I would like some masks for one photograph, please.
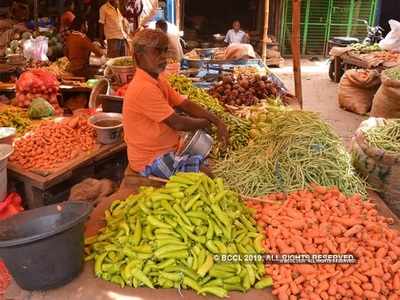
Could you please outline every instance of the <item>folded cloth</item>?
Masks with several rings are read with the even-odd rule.
[[[170,152],[157,159],[150,165],[146,167],[144,171],[139,174],[146,177],[151,175],[167,179],[173,175],[178,172],[200,172],[200,167],[204,159],[203,155],[185,155],[179,156],[174,152]]]

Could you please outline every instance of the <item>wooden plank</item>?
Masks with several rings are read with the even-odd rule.
[[[335,82],[338,83],[340,82],[341,76],[340,77],[341,70],[340,72],[341,68],[342,60],[340,56],[335,56],[334,61],[334,66],[335,78]]]
[[[92,90],[93,89],[88,87],[76,86],[60,84],[60,91],[63,92],[75,92],[90,93]],[[3,84],[1,85],[0,86],[0,92],[13,92],[17,89],[16,88],[15,84]]]
[[[348,64],[356,66],[360,68],[367,69],[369,68],[368,63],[360,59],[353,57],[351,57],[347,55],[341,55],[340,58],[344,64]]]
[[[181,0],[175,0],[175,4],[176,18],[175,23],[178,29],[178,30],[182,30],[181,23]]]
[[[269,0],[265,0],[264,5],[264,24],[262,46],[262,58],[265,64],[266,61],[267,55],[267,45],[268,35],[269,17]]]
[[[77,92],[90,93],[92,90],[92,88],[79,86],[64,85],[60,85],[60,88],[61,92]]]
[[[300,42],[300,34],[301,4],[301,0],[293,0],[292,23],[292,39],[291,43],[292,45],[293,67],[295,86],[295,94],[300,104],[301,110],[303,107],[302,91],[301,74],[301,65]]]

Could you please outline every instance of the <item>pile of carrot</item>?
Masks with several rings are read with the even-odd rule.
[[[388,226],[393,223],[392,219],[379,216],[374,204],[370,201],[362,201],[359,195],[347,197],[340,193],[337,188],[314,187],[309,190],[302,190],[288,195],[274,194],[264,197],[258,201],[248,201],[248,206],[253,209],[257,222],[264,230],[266,237],[264,247],[267,253],[274,254],[290,254],[295,253],[306,254],[354,254],[357,258],[356,264],[326,264],[322,265],[308,264],[266,264],[266,271],[273,279],[273,292],[280,300],[289,299],[387,299],[391,300],[400,299],[400,233]]]
[[[9,285],[11,281],[11,276],[8,271],[3,261],[0,261],[0,299],[2,294],[3,296],[5,292]]]
[[[14,147],[14,153],[9,159],[24,169],[33,170],[50,170],[58,167],[64,163],[76,157],[81,153],[91,150],[96,145],[96,135],[94,129],[90,127],[86,119],[80,115],[75,117],[66,119],[62,122],[56,123],[52,121],[45,122],[42,124],[30,134],[16,141]]]
[[[377,51],[379,52],[375,52],[372,54],[374,57],[375,58],[381,59],[385,61],[392,62],[390,61],[395,61],[395,62],[400,60],[400,54],[395,52],[387,51]]]

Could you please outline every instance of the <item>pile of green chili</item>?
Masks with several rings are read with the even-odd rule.
[[[370,145],[386,151],[398,153],[400,152],[400,120],[398,119],[386,121],[384,125],[375,127],[365,132],[364,133],[366,137],[367,141]]]
[[[132,195],[125,200],[115,200],[105,214],[106,225],[96,236],[85,239],[86,260],[95,260],[95,275],[105,280],[124,286],[158,288],[170,288],[183,289],[190,288],[202,295],[210,294],[220,297],[226,297],[229,291],[246,291],[253,286],[260,289],[272,285],[272,279],[265,276],[265,267],[262,257],[264,236],[257,232],[256,223],[250,211],[234,192],[225,188],[221,178],[212,179],[201,173],[181,173],[171,177],[165,187],[158,189],[151,187],[141,187],[138,194]],[[260,254],[253,260],[234,261],[224,262],[223,254],[240,254],[244,257],[253,257],[256,253]]]
[[[288,193],[307,187],[311,182],[324,186],[336,186],[347,195],[357,193],[366,196],[366,183],[357,176],[351,162],[351,157],[345,149],[338,136],[334,134],[330,127],[324,122],[315,113],[302,111],[282,111],[272,113],[271,112],[261,135],[246,147],[232,153],[227,159],[218,162],[214,171],[216,175],[222,177],[231,188],[247,196],[259,196],[275,192],[283,192]]]

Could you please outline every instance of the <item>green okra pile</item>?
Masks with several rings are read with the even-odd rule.
[[[94,259],[96,276],[123,286],[158,288],[190,288],[203,295],[212,294],[221,297],[227,296],[228,291],[247,291],[250,287],[263,288],[272,285],[272,278],[264,277],[265,271],[263,259],[252,259],[263,254],[263,235],[257,232],[256,224],[249,211],[236,193],[225,188],[221,178],[213,180],[201,173],[180,173],[170,178],[164,188],[142,187],[138,194],[129,196],[126,200],[113,202],[104,215],[108,225],[95,236],[85,240],[86,260]],[[241,254],[242,261],[227,263],[215,258],[223,254]]]

